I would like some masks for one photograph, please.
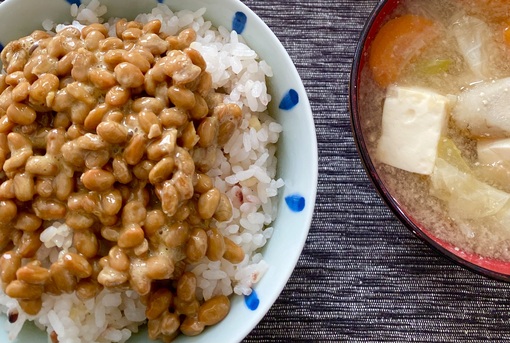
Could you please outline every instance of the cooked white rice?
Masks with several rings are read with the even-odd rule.
[[[242,37],[222,27],[216,29],[202,17],[206,10],[172,12],[167,6],[159,4],[151,13],[139,15],[136,20],[144,23],[158,18],[163,23],[162,31],[172,35],[191,26],[197,33],[197,40],[191,47],[200,51],[207,63],[207,71],[211,73],[214,88],[223,87],[229,94],[226,101],[238,104],[242,109],[244,118],[238,130],[224,147],[224,153],[218,151],[217,165],[208,172],[218,189],[228,195],[233,205],[233,219],[216,225],[222,234],[242,246],[246,254],[243,262],[235,266],[224,259],[213,263],[206,258],[188,268],[197,276],[197,298],[206,300],[217,294],[232,295],[249,295],[268,267],[259,251],[272,235],[274,229],[270,226],[275,218],[277,210],[277,192],[285,183],[280,179],[276,179],[276,144],[283,128],[268,115],[267,106],[272,97],[268,94],[265,79],[272,76],[271,67],[264,61],[259,61],[257,54],[244,43]],[[83,302],[74,294],[57,296],[43,295],[43,308],[36,317],[27,315],[19,308],[17,301],[8,297],[0,291],[0,310],[5,313],[14,310],[20,312],[16,322],[8,325],[9,339],[15,339],[26,320],[32,320],[39,327],[49,333],[56,331],[60,343],[97,342],[125,342],[145,321],[145,308],[134,291],[118,293],[104,290],[94,299]],[[37,253],[37,258],[48,266],[66,251],[72,251],[72,231],[64,224],[56,223],[41,234],[43,244]],[[78,27],[100,21],[107,9],[96,0],[91,0],[79,6],[72,5],[71,12],[76,19],[71,25]],[[64,26],[45,20],[43,24],[44,29],[60,31]],[[113,35],[114,18],[107,23]]]

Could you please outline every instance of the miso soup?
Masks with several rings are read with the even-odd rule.
[[[383,182],[403,208],[435,236],[465,251],[510,262],[510,14],[510,2],[502,0],[403,0],[383,25],[371,44],[367,62],[362,72],[359,99],[363,133],[367,141],[369,151]]]

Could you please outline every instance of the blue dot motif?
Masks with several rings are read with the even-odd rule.
[[[304,197],[298,194],[293,194],[286,197],[285,196],[285,201],[290,210],[294,212],[301,212],[305,208],[305,204],[306,202]]]
[[[159,4],[160,3],[163,3],[165,1],[163,0],[157,0]]]
[[[4,48],[4,47],[0,42],[0,53]]]
[[[245,303],[248,308],[253,311],[255,311],[258,307],[260,303],[260,301],[256,292],[254,291],[253,289],[251,295],[245,296]]]
[[[75,4],[78,6],[82,5],[81,4],[81,0],[66,0],[68,3],[72,5]]]
[[[299,95],[296,90],[292,89],[290,89],[284,96],[281,101],[279,107],[280,109],[285,110],[289,110],[295,107],[299,102]]]
[[[233,19],[232,23],[232,27],[234,31],[235,31],[239,34],[242,34],[246,26],[247,20],[247,15],[242,12],[236,12]]]

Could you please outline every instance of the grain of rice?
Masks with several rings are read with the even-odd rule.
[[[228,275],[224,272],[220,270],[206,270],[208,271],[203,271],[205,272],[201,275],[206,279],[211,280],[221,280],[227,277]]]
[[[240,245],[242,242],[242,238],[240,236],[234,235],[236,236],[231,236],[229,237],[235,244]]]
[[[70,10],[71,16],[76,17],[78,13],[78,5],[74,3],[71,6]]]
[[[217,282],[216,280],[208,279],[210,283],[209,287],[204,289],[202,293],[202,296],[204,300],[208,300],[209,299],[213,296],[215,288],[216,288]]]
[[[109,328],[105,330],[103,337],[105,339],[114,342],[118,342],[123,339],[122,338],[123,336],[121,332],[117,330],[113,330]]]
[[[95,13],[94,14],[99,16],[99,12],[98,14],[97,11],[101,4],[100,3],[98,0],[93,0],[87,5],[89,6],[85,7]]]
[[[269,128],[270,132],[279,133],[281,133],[283,130],[283,128],[281,124],[275,122],[271,122],[269,125]]]
[[[269,154],[266,152],[265,152],[260,155],[260,156],[254,163],[254,165],[261,166],[265,165],[269,157]]]
[[[264,223],[265,217],[263,213],[257,212],[255,213],[251,213],[247,215],[247,219],[252,223],[256,224],[260,224],[262,225]]]
[[[54,22],[52,20],[48,19],[47,19],[43,21],[42,24],[43,29],[47,31],[51,30],[54,26]]]
[[[253,205],[260,205],[262,202],[260,196],[260,194],[256,195],[252,195],[251,188],[242,188],[247,189],[245,196],[246,201],[248,205],[247,206],[246,213],[248,214],[251,212],[255,212],[257,207]]]
[[[98,306],[95,309],[95,317],[94,315],[95,323],[96,327],[101,328],[103,328],[106,323],[106,317],[102,307]]]
[[[238,232],[239,230],[239,225],[230,225],[226,228],[226,232],[229,234],[234,234]]]
[[[203,289],[205,289],[210,288],[211,284],[211,282],[210,281],[203,278],[199,278],[199,280],[197,282],[197,286]]]
[[[266,143],[268,139],[268,133],[266,129],[264,127],[257,132],[257,139],[262,143]]]
[[[206,270],[207,270],[208,266],[207,264],[198,264],[190,271],[192,272],[197,275],[203,274],[202,273]]]
[[[272,77],[273,75],[272,68],[268,65],[266,61],[263,60],[259,62],[259,67],[262,72],[268,77]]]
[[[240,210],[242,213],[246,213],[246,214],[251,212],[255,212],[257,210],[257,206],[255,204],[248,202],[246,202],[241,205]]]
[[[256,132],[255,128],[251,127],[250,130],[250,136],[252,148],[258,152],[260,152],[261,145],[257,135],[257,130]],[[255,160],[259,158],[259,157],[256,153],[252,159],[253,160]]]

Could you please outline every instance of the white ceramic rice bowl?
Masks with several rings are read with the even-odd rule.
[[[272,226],[275,230],[273,236],[264,248],[263,255],[269,265],[269,269],[261,280],[254,288],[260,302],[256,309],[250,309],[242,296],[233,296],[231,310],[228,316],[219,324],[209,328],[197,337],[179,337],[175,342],[239,342],[255,327],[276,300],[294,269],[305,242],[311,221],[315,202],[317,179],[317,148],[315,131],[312,114],[305,90],[298,74],[290,58],[281,44],[268,27],[254,13],[238,0],[168,0],[164,1],[148,0],[104,0],[100,2],[108,7],[108,12],[105,17],[120,17],[133,18],[139,13],[148,12],[161,1],[175,11],[184,9],[195,10],[205,7],[207,11],[204,17],[212,22],[214,26],[223,26],[230,30],[241,12],[246,16],[246,23],[242,35],[248,44],[273,68],[274,76],[268,81],[269,91],[273,99],[269,107],[270,112],[284,128],[278,144],[278,177],[285,181],[285,187],[280,189],[278,217]],[[0,5],[0,45],[5,46],[9,41],[31,33],[34,29],[41,29],[41,23],[46,19],[50,19],[57,23],[71,21],[70,8],[72,3],[80,4],[79,0],[7,0]],[[27,325],[15,342],[25,342],[40,343],[47,342],[47,336],[32,325]],[[143,331],[131,338],[129,342],[148,342],[147,333]],[[8,342],[7,333],[4,328],[0,333],[0,342]],[[281,102],[291,91],[290,103]],[[5,326],[6,319],[3,315],[0,319],[0,325]]]

